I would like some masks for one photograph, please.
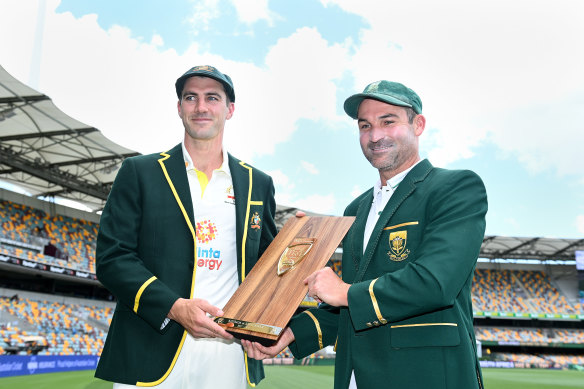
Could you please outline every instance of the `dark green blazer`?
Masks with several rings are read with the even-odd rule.
[[[472,314],[471,285],[474,270],[484,234],[487,200],[484,184],[474,172],[434,168],[427,160],[423,160],[410,171],[398,187],[381,214],[363,254],[364,229],[373,198],[373,188],[362,194],[346,208],[345,215],[356,216],[356,220],[343,242],[342,279],[351,285],[348,295],[348,307],[337,308],[326,305],[295,316],[290,325],[297,339],[289,346],[295,357],[304,357],[325,346],[336,344],[335,388],[347,388],[353,369],[358,388],[469,389],[482,387],[482,378],[477,356]]]
[[[105,345],[95,375],[99,378],[115,382],[143,386],[152,386],[162,381],[170,372],[186,337],[186,330],[173,320],[161,330],[162,324],[177,298],[193,298],[196,244],[193,208],[181,144],[168,152],[135,157],[126,159],[117,175],[101,217],[96,249],[96,269],[98,279],[118,300]],[[235,195],[237,259],[240,284],[277,233],[274,220],[275,206],[273,181],[269,176],[229,155],[229,164]],[[264,377],[262,362],[246,358],[246,368],[250,382],[257,383]],[[261,228],[250,228],[251,216],[258,212]]]

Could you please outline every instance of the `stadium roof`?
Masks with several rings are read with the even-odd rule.
[[[102,209],[121,161],[127,157],[140,154],[110,141],[97,129],[71,118],[55,106],[49,97],[25,85],[13,77],[0,65],[0,179],[20,187],[34,197],[59,197],[75,201],[86,206],[94,212]]]
[[[523,237],[485,236],[481,248],[480,257],[491,259],[526,259],[549,260],[575,260],[575,251],[580,250],[584,251],[584,239],[563,239],[559,238]]]

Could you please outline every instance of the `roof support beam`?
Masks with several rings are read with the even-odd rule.
[[[90,127],[89,128],[71,129],[62,130],[58,131],[51,131],[31,133],[15,135],[4,136],[0,137],[0,142],[9,141],[29,139],[40,138],[49,138],[58,136],[69,135],[73,136],[86,134],[98,131],[100,130]]]
[[[33,176],[63,187],[73,191],[77,191],[102,200],[106,200],[109,192],[109,185],[97,184],[93,184],[79,178],[69,173],[61,171],[57,167],[47,168],[31,163],[21,156],[4,147],[0,147],[0,163],[7,165]]]

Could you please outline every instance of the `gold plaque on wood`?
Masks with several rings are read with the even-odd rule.
[[[295,238],[291,244],[289,244],[281,255],[278,264],[277,275],[281,276],[288,271],[293,270],[304,258],[309,252],[313,246],[316,239],[314,238]]]
[[[265,345],[272,345],[278,338],[307,293],[308,288],[303,281],[315,271],[323,268],[329,260],[354,221],[355,217],[294,217],[290,218],[266,250],[223,309],[225,315],[214,320],[224,326],[226,330],[238,338],[253,340]]]

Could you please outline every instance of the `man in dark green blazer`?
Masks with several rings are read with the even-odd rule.
[[[472,313],[471,284],[485,229],[487,198],[482,180],[471,171],[434,168],[428,160],[419,160],[418,139],[425,127],[421,100],[415,92],[398,82],[378,81],[367,86],[363,92],[349,97],[344,104],[346,113],[358,121],[360,142],[364,155],[379,172],[381,181],[354,200],[345,210],[346,216],[356,216],[356,221],[343,241],[342,281],[329,267],[316,272],[305,280],[309,287],[309,294],[322,303],[318,309],[311,309],[294,317],[276,345],[270,348],[244,341],[250,356],[260,359],[276,353],[288,344],[295,358],[305,357],[327,345],[336,345],[335,388],[456,389],[483,388],[482,374],[478,363]]]
[[[223,314],[217,301],[224,302],[243,280],[276,234],[274,188],[272,180],[269,176],[226,153],[222,143],[225,121],[233,116],[235,95],[231,78],[210,66],[195,66],[177,80],[178,112],[185,128],[184,141],[169,151],[126,159],[117,176],[102,214],[97,242],[96,262],[98,279],[115,295],[118,301],[95,376],[116,383],[113,387],[148,386],[180,388],[204,388],[224,382],[228,387],[246,387],[259,382],[264,376],[262,362],[246,357],[240,344],[211,318]],[[223,378],[236,374],[237,386]],[[197,219],[202,208],[206,211],[205,218]],[[223,347],[229,347],[229,356],[225,357]],[[216,296],[222,294],[222,298],[214,302]]]

